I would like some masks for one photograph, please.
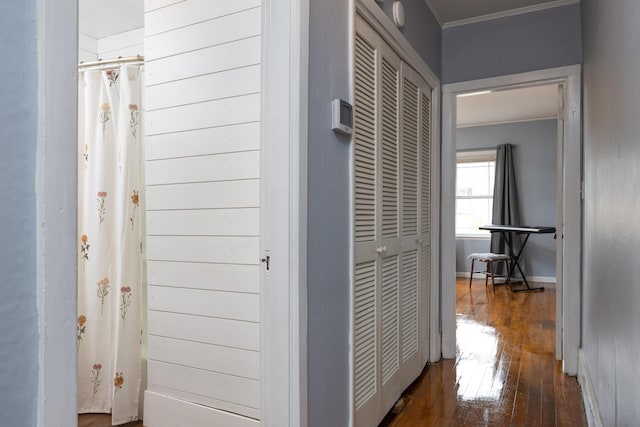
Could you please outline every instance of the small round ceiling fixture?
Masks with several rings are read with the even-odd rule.
[[[404,8],[401,2],[399,1],[394,1],[393,6],[393,16],[394,22],[397,27],[402,28],[404,25],[405,21],[405,17]]]

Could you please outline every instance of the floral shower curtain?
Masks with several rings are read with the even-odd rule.
[[[138,419],[138,406],[141,372],[142,311],[141,306],[143,263],[143,183],[141,165],[141,65],[123,65],[116,69],[80,71],[79,76],[79,108],[78,217],[78,236],[79,240],[77,345],[78,357],[78,413],[112,413],[112,424],[117,425]]]

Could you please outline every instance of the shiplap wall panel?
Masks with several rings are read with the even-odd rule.
[[[218,154],[209,156],[200,156],[174,159],[151,161],[147,162],[146,178],[148,185],[169,184],[211,181],[223,181],[259,178],[260,170],[260,151],[249,151],[247,152]]]
[[[151,211],[147,213],[147,235],[196,235],[219,236],[259,236],[260,211],[256,208],[244,209],[201,210],[159,211]]]
[[[260,324],[253,322],[242,322],[225,319],[159,311],[150,311],[148,318],[148,331],[149,335],[159,336],[203,343],[259,352],[260,334]]]
[[[79,55],[78,62],[86,62],[97,61],[98,55],[97,40],[89,34],[79,33],[78,44],[78,49]]]
[[[99,58],[104,59],[109,59],[121,57],[126,57],[138,55],[144,55],[144,28],[139,28],[134,30],[129,31],[98,39],[97,44],[97,50]]]
[[[145,107],[147,203],[148,312],[149,346],[149,390],[174,402],[186,401],[209,408],[208,416],[221,417],[214,425],[232,425],[239,420],[233,413],[258,419],[260,415],[260,181],[261,29],[262,11],[260,0],[195,0],[175,1],[147,0],[145,20]],[[191,413],[182,415],[181,420],[189,418]],[[195,407],[185,403],[184,410]]]
[[[260,115],[260,94],[255,94],[211,101],[152,111],[146,113],[146,130],[148,135],[176,132],[242,123],[259,121]]]
[[[238,405],[232,403],[178,390],[166,388],[155,384],[152,391],[148,391],[145,395],[146,400],[147,393],[163,397],[157,404],[162,404],[162,411],[171,412],[161,419],[145,416],[145,425],[149,419],[149,426],[158,427],[191,427],[214,426],[235,427],[233,426],[254,427],[259,425],[260,410]],[[180,402],[179,406],[165,405],[168,401]],[[242,416],[236,414],[248,414]]]
[[[260,135],[260,122],[238,124],[183,132],[176,134],[164,134],[146,137],[146,154],[147,160],[169,159],[179,157],[255,150],[259,149]]]
[[[248,10],[223,16],[217,18],[187,26],[171,31],[145,37],[145,55],[155,58],[160,58],[218,45],[241,39],[259,35],[261,28],[261,8],[257,7]],[[192,8],[194,19],[198,19],[199,9]]]
[[[187,2],[186,0],[144,0],[144,6],[145,14],[148,16],[151,11],[169,6]]]
[[[237,264],[257,264],[259,260],[259,237],[208,236],[147,236],[147,254],[149,260],[171,260],[189,262],[213,262]]]
[[[151,310],[206,316],[249,322],[258,322],[260,309],[259,295],[233,292],[225,292],[191,289],[149,286],[148,303]]]
[[[259,199],[260,183],[258,179],[252,180],[194,183],[170,185],[147,186],[147,210],[195,209],[259,207]]]
[[[240,377],[212,372],[190,367],[182,366],[150,360],[148,367],[150,384],[157,384],[177,390],[185,391],[221,400],[233,399],[233,403],[258,409],[260,401],[260,385],[259,381]]]
[[[180,4],[168,9],[160,9],[150,12],[147,16],[148,23],[145,29],[147,36],[151,36],[160,33],[191,25],[196,22],[204,21],[235,13],[260,6],[262,0],[236,0],[232,1],[222,0],[193,0],[191,3],[187,2]],[[197,10],[192,6],[197,4]]]
[[[161,85],[147,87],[146,100],[146,111],[208,101],[257,93],[260,91],[260,65],[254,65],[240,69],[228,70],[223,72],[196,77],[184,80],[180,80]]]
[[[238,376],[256,380],[260,379],[260,361],[259,352],[238,349],[216,345],[156,336],[150,336],[148,342],[148,351],[149,359],[169,363]]]
[[[165,261],[149,261],[149,269],[148,280],[151,285],[188,288],[250,293],[259,293],[259,265],[214,264],[210,263],[192,263]]]
[[[146,82],[148,86],[181,79],[243,67],[260,63],[261,45],[261,38],[257,36],[249,38],[238,40],[232,42],[174,56],[157,59],[150,54],[146,54],[145,73]]]
[[[173,427],[177,426],[184,427],[219,426],[230,427],[257,427],[260,421],[232,414],[238,411],[234,406],[225,402],[214,404],[211,399],[188,393],[170,390],[177,397],[168,397],[163,387],[155,385],[153,391],[145,391],[145,412],[144,416],[145,424],[156,427]],[[219,405],[227,406],[228,413],[211,408]],[[259,418],[259,410],[251,409],[254,418]],[[248,408],[242,408],[245,412]]]

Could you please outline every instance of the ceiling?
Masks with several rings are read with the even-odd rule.
[[[457,97],[457,127],[465,127],[514,122],[556,118],[558,109],[558,89],[557,84],[498,91],[485,94]]]
[[[105,37],[139,28],[144,27],[144,0],[79,0],[79,32],[95,39],[99,39]]]
[[[509,15],[528,12],[577,2],[580,0],[425,0],[427,4],[443,27],[483,20]]]

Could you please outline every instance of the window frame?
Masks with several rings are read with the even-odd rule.
[[[461,163],[470,163],[493,162],[495,172],[496,152],[496,148],[486,148],[488,149],[463,150],[456,152],[456,173]],[[457,228],[458,224],[456,220],[455,227],[455,235],[456,239],[475,240],[490,240],[492,234],[488,231],[484,232],[480,231],[477,233],[459,233]],[[456,177],[455,198],[455,204],[457,208],[458,199],[463,199],[467,200],[474,199],[482,200],[489,199],[493,202],[493,187],[490,187],[491,196],[490,198],[482,196],[458,196],[457,191],[457,179]]]

